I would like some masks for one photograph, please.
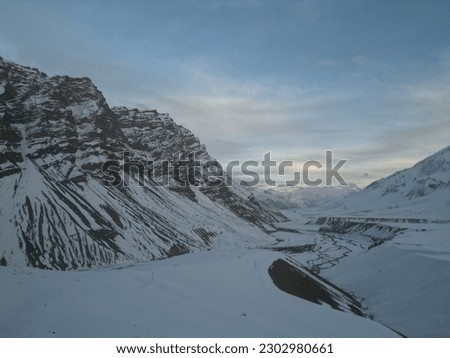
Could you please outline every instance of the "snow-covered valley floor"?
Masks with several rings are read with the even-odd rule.
[[[280,291],[272,282],[267,272],[268,266],[281,255],[267,250],[234,250],[226,251],[219,250],[181,256],[169,259],[131,267],[72,272],[43,271],[34,269],[16,269],[2,267],[0,271],[0,336],[5,337],[295,337],[316,336],[387,337],[396,336],[394,332],[370,320],[309,302]]]
[[[369,242],[367,237],[324,233],[299,213],[290,212],[291,222],[280,225],[280,231],[273,233],[275,243],[260,249],[227,245],[227,238],[223,236],[215,249],[132,266],[61,272],[14,267],[0,267],[0,337],[399,337],[393,329],[407,336],[429,337],[450,336],[450,226],[446,224],[402,224],[406,229],[394,238],[368,250]],[[328,304],[316,304],[282,291],[274,283],[268,271],[278,259],[301,264],[361,299],[365,314],[375,320],[332,309]]]

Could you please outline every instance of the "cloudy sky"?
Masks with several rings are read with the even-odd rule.
[[[0,56],[21,64],[39,68],[50,75],[61,74],[90,77],[112,105],[123,105],[169,113],[176,121],[192,130],[208,148],[209,152],[223,163],[236,159],[262,160],[265,152],[271,151],[273,158],[301,163],[310,160],[324,161],[325,150],[333,150],[335,160],[348,159],[341,173],[347,181],[362,185],[406,167],[450,144],[450,1],[415,1],[376,0],[258,1],[157,1],[22,1],[0,0]]]

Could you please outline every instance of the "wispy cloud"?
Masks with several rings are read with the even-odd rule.
[[[380,176],[385,176],[414,162],[446,145],[450,132],[450,122],[447,117],[450,112],[450,88],[441,84],[442,74],[428,81],[411,84],[384,83],[380,88],[368,89],[362,94],[358,88],[342,87],[305,88],[274,83],[241,81],[235,78],[220,76],[212,72],[210,67],[205,66],[208,70],[189,69],[192,87],[190,96],[175,90],[162,106],[168,108],[201,138],[208,146],[213,154],[221,160],[231,160],[238,154],[240,159],[261,159],[265,151],[272,151],[278,160],[306,160],[318,158],[328,149],[333,149],[349,160],[348,169],[355,181],[368,181]],[[364,173],[371,173],[368,178]]]
[[[345,66],[345,62],[330,58],[322,58],[324,59],[319,59],[314,62],[315,66],[321,67],[336,68],[340,68],[344,66]]]
[[[351,62],[355,65],[359,66],[378,67],[386,67],[387,65],[376,59],[372,58],[359,54],[359,55],[354,56],[351,60]]]

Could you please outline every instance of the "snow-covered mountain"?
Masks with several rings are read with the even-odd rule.
[[[281,215],[264,208],[239,188],[231,188],[224,185],[181,185],[183,179],[163,164],[169,160],[175,166],[187,166],[189,175],[195,178],[200,174],[190,171],[192,160],[215,163],[199,140],[190,131],[175,123],[168,115],[152,111],[140,111],[123,107],[110,108],[102,94],[88,78],[50,77],[36,69],[21,66],[0,58],[0,265],[27,265],[41,268],[70,269],[158,259],[193,251],[208,249],[225,233],[232,233],[235,240],[243,242],[266,243],[272,239],[262,230],[270,227],[270,223],[282,219]],[[115,186],[105,185],[104,163],[109,160],[116,161],[123,159],[123,152],[129,152],[133,161],[153,162],[153,170],[142,184],[138,186],[138,174],[134,172],[124,178],[128,181]],[[167,185],[157,185],[156,180],[167,180]]]
[[[399,171],[387,177],[374,182],[361,191],[353,193],[339,202],[339,204],[331,211],[354,216],[363,216],[372,215],[385,217],[412,218],[438,220],[450,220],[450,145],[436,153],[426,158],[410,168]]]

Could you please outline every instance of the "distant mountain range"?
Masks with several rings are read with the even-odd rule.
[[[214,162],[198,139],[187,129],[177,124],[166,114],[122,107],[110,108],[102,94],[89,78],[73,78],[66,76],[49,77],[38,70],[18,65],[0,58],[0,254],[0,265],[22,265],[63,270],[159,259],[192,251],[209,249],[218,241],[266,242],[271,239],[265,232],[272,222],[283,219],[282,215],[264,208],[239,188],[199,183],[180,185],[181,178],[165,167],[164,163],[170,161],[173,166],[188,166],[194,154],[196,160]],[[152,175],[139,187],[137,174],[130,169],[130,175],[123,175],[128,183],[112,186],[105,185],[104,162],[122,160],[124,152],[130,153],[134,162],[153,163]],[[166,179],[166,185],[157,185],[160,179]]]
[[[257,200],[267,206],[278,210],[289,209],[300,209],[306,214],[310,213],[314,215],[322,213],[329,215],[362,216],[374,215],[380,217],[417,218],[423,219],[450,220],[450,146],[449,146],[419,162],[410,168],[399,171],[386,178],[379,179],[362,190],[355,185],[323,187],[297,187],[278,189],[253,189],[253,194]]]
[[[267,206],[278,210],[297,209],[303,209],[305,213],[309,210],[317,208],[346,197],[350,194],[361,190],[354,184],[350,184],[346,186],[343,186],[297,187],[289,187],[273,189],[250,188],[254,196],[258,201]]]

